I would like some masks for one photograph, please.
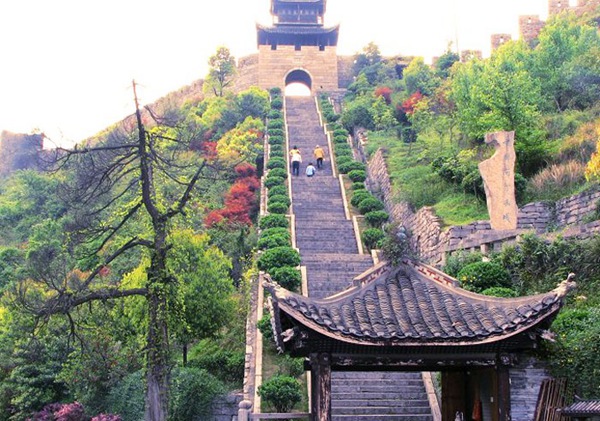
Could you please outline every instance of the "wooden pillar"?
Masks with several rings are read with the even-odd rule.
[[[510,386],[509,367],[504,365],[500,365],[497,370],[498,392],[498,417],[499,421],[511,421],[511,409]]]
[[[448,372],[442,372],[442,419],[445,420],[451,421],[455,420],[456,412],[461,412],[464,417],[466,410],[466,373],[461,371],[452,371]]]
[[[311,377],[311,421],[331,421],[331,359],[330,354],[326,353],[310,353]]]

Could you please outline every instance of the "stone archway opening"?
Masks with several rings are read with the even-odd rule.
[[[285,83],[285,96],[312,96],[312,80],[310,76],[306,71],[302,70],[293,70],[286,76]]]

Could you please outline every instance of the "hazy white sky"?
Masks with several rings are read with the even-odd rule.
[[[147,103],[205,76],[207,71],[207,60],[221,44],[227,46],[236,58],[256,52],[256,23],[271,24],[269,0],[0,0],[0,129],[24,134],[38,128],[57,142],[80,141],[133,112],[131,80],[135,79],[140,85],[138,93],[142,103]],[[490,34],[510,33],[515,39],[518,35],[518,16],[526,14],[539,15],[544,21],[547,17],[547,0],[327,0],[326,26],[341,24],[338,53],[351,56],[371,41],[376,43],[384,55],[402,54],[423,56],[428,61],[431,56],[442,54],[451,41],[453,49],[478,49],[489,55]]]

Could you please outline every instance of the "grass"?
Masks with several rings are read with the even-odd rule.
[[[408,144],[402,142],[397,139],[394,133],[370,132],[367,150],[370,156],[379,148],[384,148],[395,200],[409,202],[417,209],[426,206],[432,206],[446,226],[466,224],[478,220],[489,220],[486,204],[472,195],[465,193],[459,188],[446,182],[433,172],[429,164],[433,158],[440,155],[446,150],[454,149],[456,147],[446,142],[434,139]]]

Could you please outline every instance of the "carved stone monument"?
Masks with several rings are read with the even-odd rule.
[[[490,222],[492,229],[499,230],[512,230],[517,228],[517,217],[518,209],[515,197],[515,191],[514,184],[515,172],[514,172],[516,157],[514,146],[514,131],[509,132],[503,131],[498,132],[485,134],[485,142],[494,146],[496,150],[493,156],[478,165],[480,173],[483,179]]]

